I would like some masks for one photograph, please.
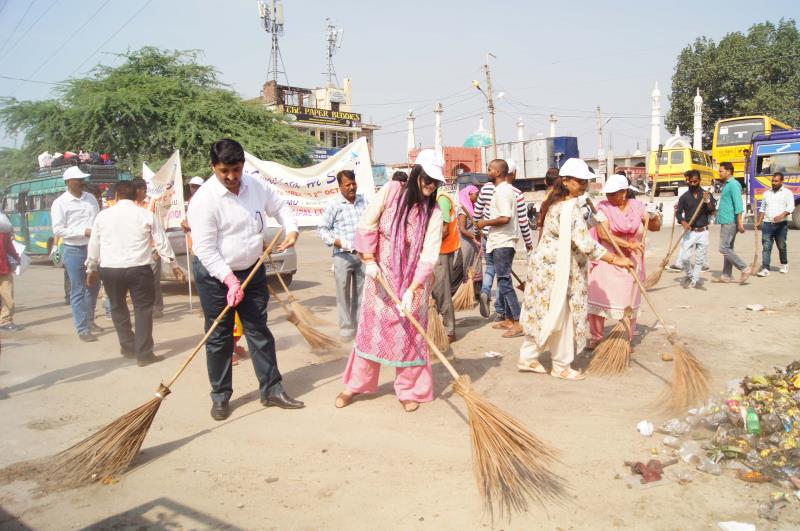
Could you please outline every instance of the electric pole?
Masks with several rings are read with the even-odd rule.
[[[490,124],[492,139],[493,158],[495,159],[498,157],[497,152],[497,143],[495,119],[495,109],[493,95],[493,90],[490,66],[489,61],[490,57],[495,57],[490,53],[486,53],[486,62],[484,66],[487,86],[487,97],[488,111],[490,115]]]

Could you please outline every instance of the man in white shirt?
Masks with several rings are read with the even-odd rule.
[[[757,276],[762,277],[769,275],[771,255],[773,242],[777,245],[781,264],[780,273],[784,274],[788,273],[788,260],[786,242],[788,231],[788,218],[796,207],[792,191],[783,186],[784,176],[782,172],[775,172],[772,178],[772,188],[764,193],[760,208],[756,229],[762,229],[762,268]]]
[[[260,267],[244,292],[240,286],[263,252],[268,217],[273,217],[284,227],[285,237],[275,250],[280,253],[295,245],[299,233],[296,222],[289,206],[262,179],[243,173],[245,157],[243,147],[235,140],[221,139],[211,146],[211,164],[214,174],[193,196],[188,208],[188,220],[193,239],[193,251],[198,260],[195,276],[207,330],[227,304],[236,308],[243,326],[259,385],[262,405],[292,409],[303,408],[304,404],[288,396],[282,386],[282,378],[277,365],[274,337],[267,326],[267,281],[264,269]],[[232,394],[232,368],[234,312],[229,312],[210,336],[206,345],[208,374],[212,390],[211,417],[222,421],[229,416],[229,400]]]
[[[99,209],[97,201],[93,195],[83,191],[84,180],[90,175],[83,173],[76,165],[64,170],[63,178],[68,189],[54,201],[51,207],[51,221],[54,235],[63,239],[64,247],[63,264],[69,279],[70,289],[70,302],[74,323],[80,339],[86,342],[98,341],[94,334],[104,331],[94,321],[95,308],[100,286],[87,287],[85,263],[87,256],[87,246],[93,223]]]
[[[519,237],[517,201],[516,192],[511,184],[514,179],[514,174],[509,174],[507,162],[502,159],[497,159],[490,162],[505,176],[505,180],[499,183],[496,187],[491,201],[489,218],[478,221],[477,226],[479,230],[489,226],[486,250],[490,255],[493,262],[498,285],[498,298],[502,297],[504,301],[506,321],[494,326],[507,331],[501,337],[508,338],[518,337],[523,335],[519,320],[521,310],[511,277],[511,270],[515,253],[516,244]]]
[[[164,359],[153,354],[153,340],[152,336],[154,300],[151,241],[155,243],[155,249],[163,259],[172,265],[172,269],[179,281],[184,281],[184,274],[175,262],[175,255],[160,224],[152,213],[136,205],[136,187],[131,181],[121,181],[116,184],[116,204],[98,214],[94,221],[88,246],[87,268],[88,272],[87,285],[96,285],[101,278],[111,304],[111,315],[119,339],[122,355],[127,358],[136,358],[138,366],[144,366]],[[134,307],[135,331],[131,328],[130,314],[126,300],[129,290]]]

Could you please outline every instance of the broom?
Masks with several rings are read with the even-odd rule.
[[[428,333],[439,350],[445,352],[449,350],[449,338],[446,331],[441,314],[439,313],[437,305],[433,297],[429,297],[428,310]]]
[[[710,384],[708,370],[687,348],[668,327],[665,321],[655,307],[638,276],[633,270],[629,269],[630,273],[639,287],[640,291],[667,335],[667,339],[672,344],[674,361],[672,382],[665,398],[670,402],[670,409],[676,414],[685,412],[690,406],[702,404],[708,399]],[[609,238],[619,256],[623,255],[616,242]],[[603,224],[598,224],[607,236],[608,234]],[[588,200],[591,209],[595,210],[594,205]]]
[[[475,290],[473,277],[475,273],[475,268],[471,266],[468,269],[467,280],[460,285],[453,297],[453,305],[455,311],[461,311],[473,309],[477,303],[475,295]]]
[[[515,273],[513,269],[511,269],[511,273],[518,283],[516,287],[521,291],[524,291],[526,285],[525,281],[521,280],[519,276]]]
[[[754,225],[754,255],[752,263],[750,269],[752,275],[755,275],[758,271],[759,265],[758,261],[759,255],[759,230],[760,229],[756,228],[757,222],[757,213],[754,205],[753,209]]]
[[[287,320],[294,325],[311,348],[312,352],[319,353],[325,352],[341,346],[340,342],[319,331],[311,325],[308,321],[304,320],[294,312],[294,307],[283,301],[268,284],[269,295],[277,301],[287,315]]]
[[[19,463],[5,469],[0,475],[4,479],[33,479],[60,487],[75,487],[95,481],[110,481],[113,477],[124,473],[137,455],[162,402],[171,392],[171,388],[231,309],[231,306],[226,306],[214,321],[202,339],[167,384],[161,383],[153,398],[131,411],[120,417],[82,441],[52,457],[34,461]],[[272,250],[283,230],[281,228],[275,236],[241,285],[241,290],[245,289],[266,258]]]
[[[314,325],[321,326],[330,325],[330,323],[318,317],[300,303],[298,299],[291,293],[270,254],[269,261],[281,285],[287,296],[289,306],[291,309],[291,314],[295,316],[298,321],[307,325]]]
[[[691,226],[694,222],[699,214],[701,209],[705,202],[701,199],[692,216],[688,224],[689,228],[684,230],[680,239],[673,245],[668,250],[667,254],[655,271],[646,277],[644,282],[644,286],[646,289],[650,289],[658,284],[665,268],[668,264],[675,251],[682,241],[683,237],[691,230]]]
[[[464,399],[468,412],[472,446],[473,468],[479,491],[483,499],[485,508],[493,519],[495,503],[502,518],[507,513],[509,517],[512,510],[519,512],[527,510],[529,498],[540,503],[563,500],[567,493],[567,485],[564,479],[547,468],[557,461],[557,452],[529,431],[518,421],[479,395],[472,387],[468,376],[459,374],[411,313],[405,311],[405,316],[425,339],[430,349],[453,377],[453,390]],[[394,303],[400,305],[399,299],[382,274],[376,277]]]

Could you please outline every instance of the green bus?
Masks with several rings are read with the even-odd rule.
[[[15,240],[26,247],[26,254],[33,256],[48,256],[55,244],[50,215],[50,209],[54,200],[66,190],[62,172],[71,166],[69,164],[50,168],[43,168],[34,174],[32,179],[15,183],[6,188],[2,197],[2,210],[12,222]],[[79,164],[80,169],[91,176],[86,179],[86,191],[99,195],[108,200],[114,184],[119,180],[129,180],[133,177],[127,172],[119,172],[114,165],[97,165]]]

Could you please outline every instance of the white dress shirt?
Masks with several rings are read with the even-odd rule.
[[[131,200],[120,200],[113,206],[102,211],[96,216],[88,246],[88,254],[86,263],[88,271],[96,271],[98,266],[106,268],[126,268],[153,264],[151,240],[157,253],[168,263],[174,263],[175,256],[162,227],[152,212],[137,205]]]
[[[267,217],[273,217],[282,225],[286,234],[298,230],[294,216],[288,204],[282,200],[266,181],[248,174],[242,174],[239,195],[229,192],[216,176],[211,177],[193,196],[188,209],[188,221],[192,231],[193,251],[210,275],[222,281],[232,271],[244,270],[254,265],[262,253],[267,227]]]
[[[81,246],[88,244],[89,238],[85,236],[85,230],[92,227],[95,217],[99,211],[99,206],[94,196],[84,191],[78,199],[68,191],[64,191],[53,203],[51,207],[51,221],[54,235],[63,239],[64,245]]]
[[[764,221],[771,223],[775,217],[785,212],[789,212],[791,214],[795,207],[794,200],[794,196],[792,192],[783,185],[776,193],[770,188],[764,192],[760,208],[760,212],[764,213]]]

